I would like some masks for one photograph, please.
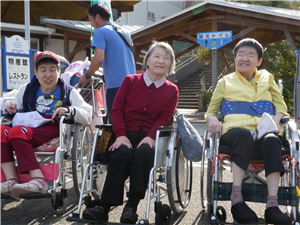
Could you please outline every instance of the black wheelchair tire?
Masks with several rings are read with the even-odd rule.
[[[163,214],[159,213],[161,212],[156,212],[155,219],[155,224],[158,225],[169,225],[171,221],[171,210],[169,206],[165,204],[163,204],[162,207]]]
[[[211,215],[213,212],[213,181],[211,173],[212,169],[212,164],[211,160],[208,160],[207,167],[207,198],[207,209],[208,215]]]
[[[89,126],[82,127],[82,125],[80,124],[76,124],[76,128],[75,128],[73,140],[72,155],[72,175],[74,187],[75,192],[79,200],[80,197],[81,187],[85,167],[88,163],[89,157],[88,155],[91,151],[91,147],[89,143],[88,144],[87,149],[84,149],[85,146],[83,146],[82,141],[85,142],[85,138],[90,138],[89,135],[91,131]],[[80,143],[79,149],[78,147],[78,143]],[[81,135],[80,131],[82,131]]]
[[[176,166],[175,170],[176,178],[176,183],[177,197],[180,204],[183,209],[187,207],[190,201],[191,196],[192,192],[192,176],[193,172],[192,161],[189,161],[185,159],[182,152],[181,139],[179,141],[178,150],[176,154]],[[184,196],[182,196],[180,188],[180,177],[179,164],[181,159],[179,158],[183,158],[185,162],[187,167],[186,170],[189,170],[189,172],[187,171],[189,177],[187,178],[188,180],[188,189],[184,190]]]

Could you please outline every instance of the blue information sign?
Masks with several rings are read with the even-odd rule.
[[[212,49],[217,49],[231,42],[232,40],[232,31],[214,31],[216,32],[197,33],[197,43],[205,47]]]

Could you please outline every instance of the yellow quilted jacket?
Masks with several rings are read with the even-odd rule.
[[[287,112],[287,107],[285,103],[278,87],[274,80],[274,77],[268,71],[264,70],[256,70],[254,78],[249,82],[237,71],[228,75],[223,78],[219,80],[208,109],[205,115],[205,119],[210,115],[217,116],[221,106],[223,100],[234,101],[242,101],[253,102],[263,100],[272,102],[274,106],[276,113],[283,113],[285,117],[290,115]],[[254,130],[262,118],[254,116],[245,114],[230,114],[225,116],[224,121],[222,124],[222,134],[224,134],[231,129],[236,128],[242,128],[246,129],[250,131]],[[283,131],[282,124],[279,135],[282,135]]]

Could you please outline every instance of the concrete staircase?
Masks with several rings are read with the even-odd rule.
[[[198,108],[198,94],[200,91],[202,87],[200,81],[203,75],[205,75],[206,86],[206,90],[207,90],[211,87],[212,83],[212,69],[210,64],[209,66],[205,66],[198,69],[191,74],[187,76],[185,80],[180,80],[176,85],[178,86],[179,92],[179,99],[177,108],[188,109],[193,109],[197,110]]]

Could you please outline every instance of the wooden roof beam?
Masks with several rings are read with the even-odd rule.
[[[253,26],[249,27],[243,30],[237,34],[232,37],[232,41],[234,41],[240,38],[241,38],[252,31],[254,31],[254,30],[258,28],[256,27],[251,27]],[[223,44],[222,48],[228,44],[230,43],[228,43],[224,45]]]
[[[297,20],[279,17],[276,15],[262,14],[262,13],[244,10],[221,6],[213,5],[209,5],[209,7],[207,8],[213,9],[215,10],[229,13],[244,16],[242,17],[247,16],[254,18],[253,17],[266,20],[271,21],[275,23],[283,23],[290,24],[294,25],[299,26],[299,21]]]
[[[186,39],[190,40],[195,43],[197,43],[197,38],[196,38],[193,36],[187,34],[183,32],[179,32],[178,35],[179,35],[186,38]]]
[[[287,29],[287,30],[300,33],[299,27],[294,27],[290,26],[287,24],[280,24],[272,22],[257,20],[258,19],[253,19],[243,18],[243,20],[238,20],[238,18],[230,16],[226,16],[224,19],[220,20],[218,20],[218,23],[232,24],[236,25],[249,26],[255,26],[260,28],[264,28],[276,30],[283,30]]]
[[[196,15],[200,14],[200,10],[199,12],[195,14],[195,11],[191,11],[182,15],[175,17],[164,22],[162,22],[141,32],[132,35],[133,40],[134,39],[137,39],[143,37],[152,33],[160,29],[164,29],[168,26],[173,26],[173,24],[181,21],[187,18],[192,17]],[[202,9],[202,11],[205,11],[207,8],[206,4]],[[194,20],[191,22],[195,23],[197,21],[201,22],[201,18],[200,20]],[[184,24],[183,25],[183,26],[187,26],[188,23]],[[203,18],[202,20],[204,20]]]
[[[298,49],[297,48],[293,40],[289,31],[285,30],[284,31],[285,35],[291,47],[295,54],[297,54],[294,52]]]
[[[184,31],[192,29],[196,29],[202,26],[207,24],[212,23],[212,20],[205,20],[201,22],[197,22],[200,20],[195,20],[197,21],[193,21],[193,23],[189,24],[183,24],[174,28],[166,30],[163,30],[163,31],[156,34],[151,34],[141,38],[137,40],[134,40],[134,44],[139,45],[137,46],[142,45],[149,42],[149,40],[154,39],[152,38],[161,39],[170,36],[171,36],[180,32],[184,32]]]
[[[9,2],[3,13],[1,15],[1,20],[3,21],[4,18],[9,9],[13,2],[14,1],[9,1]]]
[[[87,41],[81,45],[80,45],[79,41],[72,52],[67,55],[67,56],[69,59],[73,57],[73,59],[75,55],[80,51],[86,48],[87,47],[91,44],[90,40]]]
[[[84,35],[90,36],[90,32],[85,31],[76,29],[74,29],[62,26],[54,25],[56,24],[47,23],[47,27],[55,28],[57,30],[55,31],[60,31],[62,33],[66,32],[67,30],[68,34],[72,35],[76,36],[74,35],[80,34],[81,36]]]

